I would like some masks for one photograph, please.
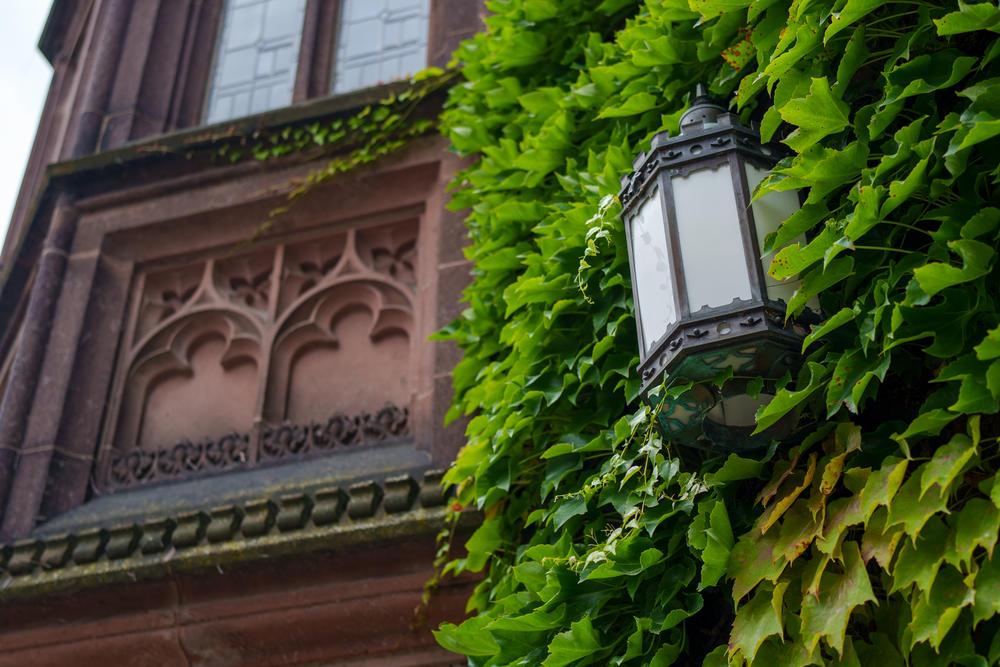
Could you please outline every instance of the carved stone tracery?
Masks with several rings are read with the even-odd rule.
[[[104,445],[103,472],[97,485],[103,489],[173,479],[329,451],[336,446],[354,446],[408,437],[408,409],[413,391],[410,385],[416,278],[416,221],[357,229],[145,273],[136,287],[137,296]]]

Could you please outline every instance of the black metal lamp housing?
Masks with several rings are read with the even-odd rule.
[[[641,362],[639,368],[645,394],[668,375],[672,380],[703,382],[732,367],[734,377],[723,391],[697,385],[690,400],[663,407],[660,421],[665,430],[674,434],[695,431],[729,447],[748,444],[756,409],[772,397],[774,380],[795,369],[805,329],[802,318],[785,323],[786,304],[799,285],[797,280],[781,282],[767,275],[771,258],[762,258],[762,242],[801,206],[798,192],[774,192],[751,203],[751,194],[784,153],[780,146],[762,144],[759,133],[706,97],[700,86],[692,107],[681,117],[679,136],[660,133],[653,138],[650,151],[635,158],[633,174],[623,179],[620,195],[628,244]],[[765,381],[763,393],[751,397],[746,387]]]

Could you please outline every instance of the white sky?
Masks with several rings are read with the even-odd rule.
[[[0,22],[0,94],[0,239],[6,232],[51,76],[51,68],[36,47],[52,0],[0,0],[3,16]]]

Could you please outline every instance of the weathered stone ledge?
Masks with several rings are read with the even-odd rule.
[[[175,572],[222,567],[229,564],[321,550],[334,552],[355,545],[415,536],[430,536],[443,527],[450,491],[441,485],[442,471],[427,471],[418,482],[411,474],[358,483],[345,488],[326,487],[311,491],[266,498],[136,522],[38,538],[30,538],[0,547],[0,601],[31,596],[168,576]]]

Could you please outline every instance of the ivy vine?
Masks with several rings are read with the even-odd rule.
[[[457,394],[451,417],[469,416],[467,444],[448,475],[462,506],[482,509],[485,518],[450,569],[482,573],[466,622],[439,628],[438,642],[477,665],[993,665],[1000,662],[1000,481],[997,477],[1000,397],[1000,279],[995,256],[1000,236],[1000,65],[1000,10],[995,3],[857,0],[491,0],[485,29],[457,52],[464,80],[452,87],[442,124],[456,150],[479,158],[455,180],[455,207],[467,209],[475,280],[465,293],[470,307],[440,336],[457,342],[466,354],[453,374]],[[795,410],[799,432],[758,455],[710,456],[661,438],[638,394],[636,346],[627,258],[615,193],[634,156],[662,129],[673,130],[699,81],[793,151],[758,191],[802,189],[806,204],[766,242],[775,278],[803,278],[790,312],[817,296],[828,318],[803,343],[804,366],[757,416],[761,429]],[[663,398],[678,398],[688,387],[668,385]]]
[[[404,87],[356,110],[327,119],[298,124],[287,124],[221,143],[214,153],[217,158],[232,163],[253,159],[262,162],[293,156],[313,160],[329,155],[320,167],[311,170],[304,179],[290,184],[283,203],[271,209],[266,220],[258,226],[249,242],[270,231],[275,221],[286,213],[306,195],[335,176],[361,168],[400,150],[419,137],[425,136],[437,129],[437,119],[428,110],[426,101],[452,85],[457,77],[457,71],[431,67],[416,73]]]

